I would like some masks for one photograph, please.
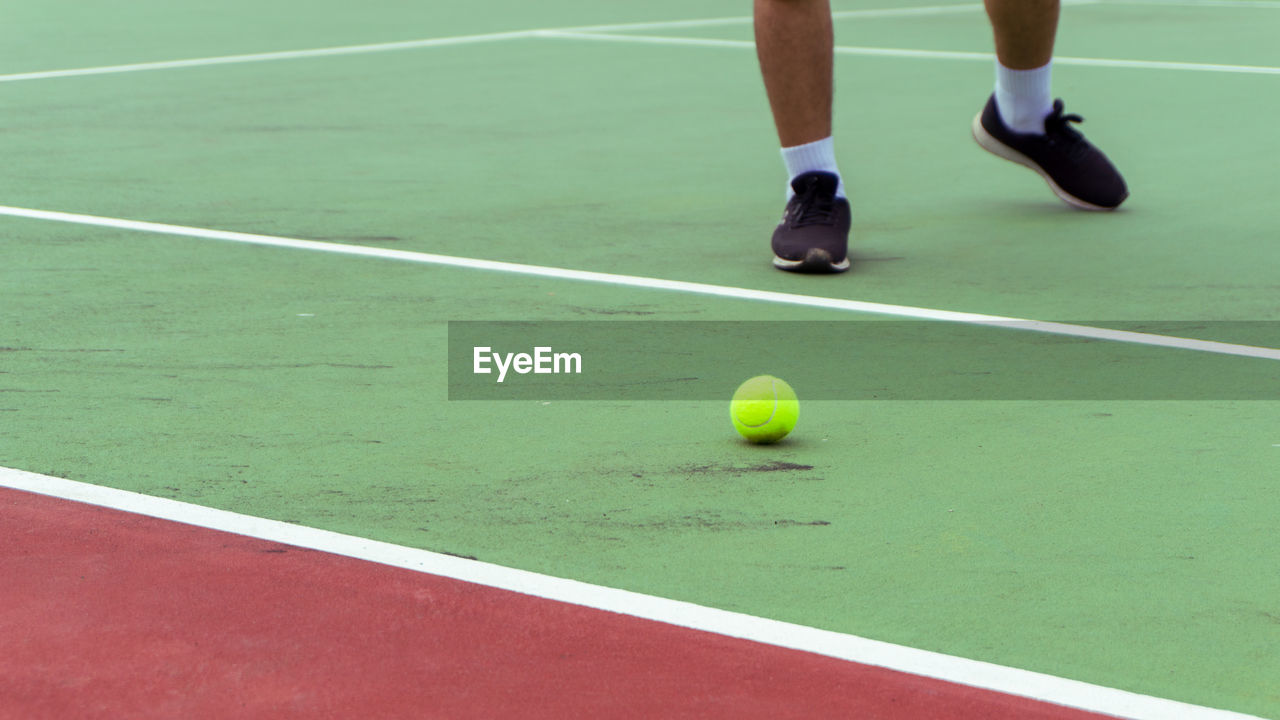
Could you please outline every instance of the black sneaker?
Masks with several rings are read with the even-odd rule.
[[[993,95],[972,124],[973,135],[978,144],[993,154],[1035,170],[1043,177],[1058,197],[1076,207],[1089,210],[1114,210],[1129,194],[1122,177],[1106,156],[1069,124],[1084,121],[1079,115],[1064,115],[1062,99],[1055,100],[1052,114],[1045,119],[1045,135],[1012,132],[1002,121]]]
[[[846,271],[851,265],[846,253],[851,223],[851,210],[847,199],[835,197],[839,178],[830,172],[808,172],[793,178],[791,186],[795,194],[788,203],[783,218],[772,235],[773,265],[782,270],[810,273],[830,273]]]

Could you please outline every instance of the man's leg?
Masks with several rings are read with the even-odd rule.
[[[1116,208],[1129,194],[1123,179],[1106,157],[1069,124],[1082,122],[1078,115],[1064,115],[1061,101],[1053,101],[1051,91],[1052,57],[1060,10],[1060,0],[983,0],[994,31],[997,60],[995,89],[984,110],[973,122],[973,134],[980,145],[991,152],[1037,171],[1063,201],[1083,209],[1108,210]]]
[[[1051,62],[1060,9],[1059,0],[984,0],[994,33],[997,59],[996,101],[1002,118],[1009,127],[1018,132],[1043,132],[1043,120],[1052,113],[1052,97],[1050,87]]]
[[[985,6],[994,31],[996,51],[999,61],[1007,67],[1019,70],[1030,70],[1048,65],[1052,57],[1060,10],[1060,0],[985,0]]]
[[[836,164],[832,133],[833,57],[833,29],[828,0],[754,0],[756,44],[761,69],[789,177],[787,211],[773,235],[774,265],[782,269],[806,272],[838,272],[848,268],[847,241],[851,213]]]
[[[766,89],[782,148],[794,147],[822,140],[832,135],[833,51],[833,29],[828,0],[754,0],[755,36],[758,56]]]

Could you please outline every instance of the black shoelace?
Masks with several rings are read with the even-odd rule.
[[[1083,117],[1077,114],[1064,114],[1064,102],[1060,99],[1055,99],[1053,106],[1053,111],[1044,121],[1044,125],[1048,142],[1051,146],[1060,144],[1064,146],[1069,157],[1075,157],[1087,150],[1088,146],[1084,141],[1083,135],[1071,127],[1071,123],[1079,124],[1083,122]]]
[[[834,196],[819,192],[817,182],[809,182],[797,197],[797,208],[791,223],[792,227],[796,228],[811,225],[831,225],[835,223],[835,216],[836,212]]]

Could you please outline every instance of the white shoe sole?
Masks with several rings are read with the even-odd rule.
[[[776,268],[787,271],[809,273],[836,273],[846,271],[852,266],[848,257],[837,263],[833,262],[829,253],[825,250],[818,248],[808,250],[804,259],[800,260],[787,260],[775,255],[772,263]]]

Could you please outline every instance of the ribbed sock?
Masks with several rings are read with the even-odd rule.
[[[829,136],[825,139],[801,145],[781,149],[782,155],[789,177],[787,185],[787,200],[795,194],[790,185],[796,177],[807,172],[821,171],[834,174],[839,178],[840,174],[837,168],[834,150],[833,137]],[[838,183],[836,195],[842,198],[846,197],[844,185],[842,179]]]
[[[1039,68],[1028,70],[1015,70],[1005,67],[997,61],[996,68],[995,96],[998,111],[1004,124],[1016,133],[1044,134],[1043,120],[1052,112],[1051,74],[1052,62]]]

